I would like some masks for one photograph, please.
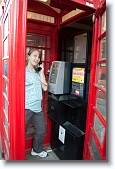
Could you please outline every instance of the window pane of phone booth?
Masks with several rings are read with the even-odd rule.
[[[4,115],[5,113],[4,120],[4,125],[8,125],[8,115],[7,117],[6,113],[4,109]]]
[[[8,60],[6,58],[3,63],[4,68],[3,71],[3,76],[4,74],[7,78],[8,74]]]
[[[102,16],[102,20],[101,33],[105,32],[106,30],[106,11],[105,11]]]
[[[4,124],[5,125],[6,125],[8,129],[8,121],[5,115],[4,119],[5,117]]]
[[[99,152],[98,148],[93,137],[92,133],[90,131],[90,136],[89,145],[92,149],[92,151],[91,151],[93,154],[93,160],[101,160],[101,156]]]
[[[8,15],[9,14],[7,14],[4,24],[4,30],[3,28],[4,32],[4,37],[5,39],[7,35],[8,37],[9,29],[9,23],[8,18],[9,20]]]
[[[102,92],[102,91],[97,89],[97,96],[96,103],[96,107],[101,113],[104,117],[106,120],[106,94]]]
[[[7,116],[8,114],[8,102],[4,97],[4,107],[6,114]]]
[[[86,61],[86,54],[87,40],[87,35],[88,34],[85,33],[75,36],[74,43],[74,63],[85,63]]]
[[[5,136],[5,141],[7,142],[6,146],[7,146],[9,152],[9,138],[8,134],[9,126],[10,125],[6,124],[4,126],[5,134],[4,132]]]
[[[99,63],[98,67],[97,76],[98,77],[97,80],[98,85],[103,89],[106,90],[106,63]]]
[[[48,63],[46,63],[46,68],[45,66],[46,70],[46,75],[50,69],[50,64]]]
[[[48,48],[46,51],[46,61],[50,61],[50,50]]]
[[[4,139],[5,137],[4,142],[4,147],[5,145],[4,150],[5,159],[8,160],[9,158],[9,151],[10,145],[8,135],[7,133],[8,129],[8,125],[5,125],[4,128],[5,132],[4,130]]]
[[[96,114],[94,116],[94,126],[93,127],[98,136],[100,143],[102,144],[104,139],[104,135],[105,129],[103,125]]]
[[[101,40],[100,46],[101,44],[100,48],[101,46],[100,53],[101,51],[100,55],[100,59],[106,59],[106,36],[102,39]]]
[[[41,60],[44,61],[45,59],[45,50],[42,50],[42,56]]]
[[[51,48],[51,45],[50,36],[47,36],[47,47],[46,45],[47,48]]]
[[[8,98],[8,84],[4,79],[4,92]]]
[[[4,57],[4,58],[8,57],[9,53],[8,55],[8,38],[6,38],[3,45],[4,51],[4,55],[3,53]]]
[[[45,41],[45,35],[31,34],[27,34],[27,46],[40,47],[45,47],[46,46]]]

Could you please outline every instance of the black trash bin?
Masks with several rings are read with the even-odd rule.
[[[83,156],[84,139],[84,137],[85,133],[75,126],[69,122],[67,121],[62,125],[60,126],[59,123],[56,122],[52,120],[52,126],[51,143],[51,147],[56,154],[59,158],[61,160],[82,160]],[[60,127],[62,128],[65,133],[62,132],[63,136],[62,135],[63,140],[62,141],[59,137],[60,129]]]

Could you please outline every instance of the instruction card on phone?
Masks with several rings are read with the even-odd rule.
[[[58,139],[64,144],[65,140],[65,129],[61,126],[59,126],[59,135]]]

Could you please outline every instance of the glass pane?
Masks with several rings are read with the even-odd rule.
[[[105,32],[106,30],[106,11],[105,11],[102,16],[102,22],[101,33]]]
[[[50,50],[47,50],[46,53],[46,61],[50,61]]]
[[[101,88],[105,90],[106,90],[106,63],[99,63],[98,68],[98,76],[96,77],[98,77],[97,81],[98,85],[100,85]]]
[[[48,63],[46,63],[46,75],[50,69],[50,64]]]
[[[7,116],[8,114],[8,103],[6,99],[4,97],[4,107],[6,114]]]
[[[5,138],[6,143],[7,141],[7,150],[9,150],[9,131],[8,133],[9,129],[9,126],[7,122],[4,126],[5,131],[4,129],[5,133],[4,131]]]
[[[31,46],[40,47],[45,47],[46,46],[45,39],[45,35],[29,34],[27,34],[27,46]]]
[[[42,50],[42,61],[46,60],[45,59],[45,50]]]
[[[4,79],[4,92],[8,98],[8,84]]]
[[[85,63],[86,61],[86,55],[87,41],[87,34],[85,33],[80,35],[75,36],[74,41],[75,39],[74,44],[74,63]]]
[[[90,132],[90,136],[89,145],[91,147],[93,156],[93,160],[101,160],[101,156],[99,152],[98,148],[96,144],[92,134]]]
[[[101,41],[101,46],[100,53],[101,51],[100,55],[100,59],[106,59],[106,37],[104,37]]]
[[[6,38],[4,42],[4,57],[8,57],[8,38]]]
[[[9,29],[8,20],[8,16],[7,14],[6,19],[4,23],[4,39],[7,35],[8,36]]]
[[[106,94],[104,94],[101,90],[97,90],[97,96],[96,103],[96,107],[101,113],[104,117],[106,120]]]
[[[8,76],[8,60],[4,60],[4,64],[3,62],[4,66],[4,70],[3,74],[6,76]]]
[[[47,48],[51,48],[50,36],[47,36]]]
[[[96,114],[95,113],[94,120],[94,126],[93,127],[95,131],[96,132],[101,144],[102,144],[104,139],[104,135],[105,129],[103,125]]]
[[[8,116],[7,118],[5,114],[4,119],[4,124],[7,125],[8,125]]]

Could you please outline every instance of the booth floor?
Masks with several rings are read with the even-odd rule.
[[[47,161],[56,161],[60,159],[57,157],[57,156],[50,147],[46,147],[45,150],[46,150],[48,154],[46,158],[41,158],[38,156],[32,156],[30,152],[26,153],[26,160],[33,161],[33,160],[38,161],[44,161],[42,160]]]
[[[41,158],[37,156],[32,156],[30,152],[26,153],[26,160],[31,161],[35,161],[33,160],[38,161],[44,161],[42,160],[49,161],[56,161],[60,159],[57,157],[57,156],[50,147],[46,147],[45,150],[46,150],[48,154],[46,158]],[[0,147],[0,160],[4,160],[3,159],[1,156],[1,145]]]

